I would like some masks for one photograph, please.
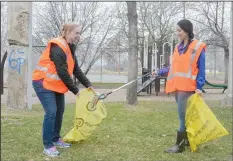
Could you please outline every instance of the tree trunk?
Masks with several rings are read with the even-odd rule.
[[[8,3],[8,41],[10,45],[8,49],[8,65],[9,65],[8,69],[7,88],[8,92],[7,97],[7,107],[10,109],[23,109],[27,107],[27,83],[32,83],[27,81],[27,68],[28,60],[27,56],[29,40],[28,39],[28,27],[30,22],[29,17],[29,10],[30,4],[29,2],[25,3],[17,2]]]
[[[225,72],[225,76],[224,83],[227,84],[228,82],[228,72],[229,58],[229,48],[224,48],[224,54],[225,52],[224,57]]]
[[[169,60],[170,52],[171,48],[169,44],[166,44],[165,47],[165,51],[164,49],[165,54],[163,60],[164,58],[164,63],[169,64]]]
[[[137,17],[136,2],[135,1],[133,2],[126,2],[127,4],[128,13],[127,16],[128,16],[129,32],[128,36],[129,44],[128,63],[129,61],[128,76],[128,82],[133,80],[137,78],[138,74],[138,63],[137,59],[138,51],[138,34],[137,21]],[[127,91],[127,100],[128,104],[132,105],[136,105],[138,103],[137,96],[137,82],[135,82],[130,85]]]

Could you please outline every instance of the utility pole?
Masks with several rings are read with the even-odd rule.
[[[231,25],[230,34],[231,32],[230,46],[229,65],[228,80],[229,80],[228,83],[228,94],[230,95],[231,99],[231,106],[232,104],[232,96],[233,88],[232,90],[233,85],[232,80],[232,70],[233,64],[232,66],[233,54],[233,2],[231,2],[231,18],[230,23],[231,21]]]
[[[233,63],[232,65],[233,58],[233,2],[231,2],[231,6],[230,19],[230,41],[229,48],[230,50],[229,54],[229,58],[228,75],[228,87],[227,94],[222,103],[223,106],[232,106],[233,101],[232,100],[232,96],[233,98],[232,94],[233,90],[232,88],[233,86],[232,77],[233,79],[232,74]]]

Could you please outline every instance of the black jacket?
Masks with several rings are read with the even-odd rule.
[[[75,94],[77,94],[79,91],[78,87],[76,87],[73,80],[68,72],[68,67],[66,59],[66,55],[63,51],[58,45],[54,44],[51,45],[50,54],[50,60],[54,62],[57,73],[60,78],[64,83],[69,90]],[[76,46],[73,44],[69,44],[70,49],[75,63],[74,68],[73,75],[87,88],[91,86],[91,84],[90,82],[84,73],[83,73],[78,64],[78,62],[76,58],[75,53]]]

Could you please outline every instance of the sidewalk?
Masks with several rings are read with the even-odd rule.
[[[152,89],[152,94],[150,95],[144,92],[139,94],[138,99],[138,101],[175,101],[173,96],[171,95],[169,96],[165,95],[163,91],[162,90],[159,94],[159,96],[156,96],[154,91]],[[109,95],[104,101],[107,102],[125,102],[126,100],[126,94],[127,90],[126,89],[122,89],[118,91]],[[223,95],[221,92],[221,90],[215,89],[216,90],[211,89],[206,91],[208,92],[204,94],[203,95],[204,100],[222,100],[226,97],[227,89]],[[75,99],[76,97],[73,93],[69,92],[65,94],[65,99],[66,103],[71,103],[75,102]],[[103,93],[107,93],[111,91],[113,89],[96,89],[96,91],[102,94]],[[7,95],[7,89],[6,91],[5,89],[4,94],[2,97],[2,103],[4,104],[6,103]],[[33,104],[37,104],[40,103],[37,97],[35,95],[33,98]]]

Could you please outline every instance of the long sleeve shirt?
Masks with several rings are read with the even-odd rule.
[[[57,45],[56,44],[52,44],[51,46],[50,55],[50,60],[54,62],[56,70],[58,75],[64,83],[69,90],[75,94],[77,94],[79,91],[78,87],[75,85],[73,80],[68,72],[68,65],[66,59],[66,55],[62,49]],[[91,85],[90,81],[88,79],[84,73],[83,73],[78,64],[78,62],[75,55],[75,45],[71,44],[69,44],[70,49],[72,54],[72,56],[75,62],[74,69],[73,73],[76,78],[86,87],[90,87]]]

